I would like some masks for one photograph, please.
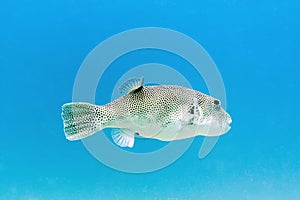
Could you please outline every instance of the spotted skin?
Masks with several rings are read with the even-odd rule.
[[[219,100],[197,91],[179,86],[141,86],[112,102],[102,106],[85,103],[73,103],[65,104],[62,108],[62,116],[64,123],[64,128],[67,139],[72,140],[76,140],[84,138],[105,128],[119,128],[129,130],[143,137],[150,138],[154,138],[167,141],[192,137],[196,135],[203,135],[212,136],[224,134],[230,129],[231,118],[223,109]],[[179,136],[171,137],[175,132]],[[183,129],[187,133],[180,133]]]

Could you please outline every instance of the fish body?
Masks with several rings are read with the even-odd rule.
[[[119,146],[126,147],[132,147],[134,143],[134,136],[138,135],[145,138],[152,138],[164,141],[169,141],[183,139],[193,137],[198,135],[209,136],[217,136],[228,132],[230,128],[231,118],[227,112],[222,108],[219,100],[197,91],[191,89],[173,85],[149,86],[143,86],[143,79],[131,79],[121,86],[121,90],[125,95],[103,106],[99,106],[87,103],[69,103],[62,106],[62,116],[64,123],[64,127],[66,138],[70,140],[76,140],[84,138],[97,132],[105,128],[114,128],[112,132],[112,138]]]

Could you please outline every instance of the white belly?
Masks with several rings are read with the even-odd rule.
[[[183,124],[179,121],[167,127],[163,127],[159,124],[152,124],[150,123],[132,120],[124,120],[114,124],[111,128],[118,128],[130,130],[133,134],[136,133],[140,136],[146,138],[151,138],[158,139],[164,141],[168,141],[179,140],[194,137],[199,135],[206,136],[217,136],[223,134],[214,129],[214,126],[210,126],[210,123],[202,124],[197,125]]]
[[[138,130],[140,136],[147,138],[151,138],[158,139],[164,141],[170,141],[184,139],[194,137],[197,135],[199,135],[199,131],[197,127],[195,126],[187,125],[183,126],[180,124],[175,124],[175,125],[164,128],[156,126],[149,127],[146,129],[142,129]]]
[[[149,127],[146,129],[141,129],[138,131],[141,137],[152,138],[158,139],[164,141],[168,141],[179,140],[193,137],[201,135],[202,136],[218,136],[225,133],[215,129],[213,125],[211,126],[207,124],[205,125],[186,125],[177,124],[179,125],[175,125],[165,128],[158,127],[152,126],[154,127]]]

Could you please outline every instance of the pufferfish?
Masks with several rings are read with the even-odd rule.
[[[64,124],[64,129],[65,135],[68,140],[79,140],[96,133],[105,128],[112,128],[112,138],[115,143],[122,147],[133,147],[135,139],[135,137],[151,138],[166,141],[178,140],[193,137],[200,135],[205,136],[218,136],[224,134],[230,130],[232,121],[230,116],[221,106],[221,101],[198,91],[183,87],[173,85],[143,86],[144,78],[133,78],[124,83],[120,88],[121,92],[126,94],[108,104],[101,106],[80,102],[67,103],[62,106],[62,117]]]

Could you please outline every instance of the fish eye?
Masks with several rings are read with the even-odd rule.
[[[218,100],[214,100],[214,102],[212,102],[216,105],[219,105],[220,103],[220,101]]]

